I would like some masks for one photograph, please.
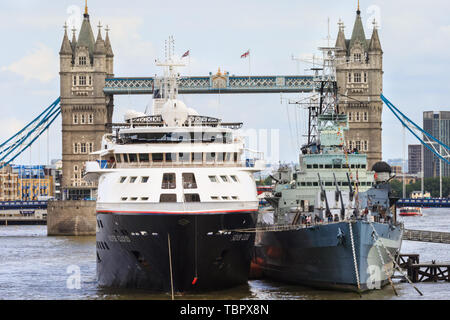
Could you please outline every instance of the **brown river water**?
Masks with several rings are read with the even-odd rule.
[[[157,294],[135,290],[106,290],[98,287],[96,281],[96,246],[95,237],[47,237],[46,226],[0,226],[0,299],[13,300],[119,300],[123,299],[154,300],[170,300],[169,294]],[[397,297],[390,286],[358,296],[354,293],[348,293],[318,290],[292,285],[287,285],[265,280],[253,280],[242,286],[228,290],[203,294],[175,295],[176,299],[191,300],[307,300],[366,299],[370,300],[419,299],[433,300],[450,299],[450,283],[420,283],[416,284],[424,296],[420,297],[410,284],[396,281]],[[424,209],[423,217],[407,217],[399,218],[404,221],[406,229],[414,229],[450,232],[450,209]],[[450,245],[404,241],[402,247],[401,253],[419,253],[421,262],[436,261],[450,261]],[[73,280],[74,275],[78,276],[79,281]]]

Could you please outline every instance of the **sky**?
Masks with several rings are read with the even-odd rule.
[[[144,77],[162,73],[154,64],[155,59],[164,57],[164,42],[171,34],[176,39],[175,52],[180,55],[190,49],[192,64],[180,71],[184,75],[202,76],[222,70],[237,75],[249,74],[249,60],[239,58],[245,51],[251,49],[251,75],[277,75],[308,74],[309,65],[292,60],[292,56],[300,56],[318,53],[317,47],[324,45],[328,32],[328,20],[333,44],[337,35],[339,18],[344,22],[346,37],[350,38],[356,14],[357,0],[332,1],[284,0],[209,1],[199,0],[184,1],[88,0],[89,11],[95,36],[99,22],[110,27],[110,36],[115,57],[115,76],[120,77]],[[449,98],[450,50],[450,2],[442,0],[423,1],[413,0],[361,0],[361,12],[367,39],[371,36],[373,19],[377,19],[381,43],[384,53],[384,95],[415,122],[422,125],[422,111],[450,110]],[[72,25],[80,22],[84,6],[84,0],[1,0],[0,5],[0,38],[2,42],[0,53],[0,92],[1,96],[0,141],[4,141],[24,126],[59,96],[59,52],[63,37],[63,26],[66,21]],[[301,95],[257,94],[253,95],[185,95],[180,98],[202,114],[219,117],[227,121],[243,121],[246,128],[264,135],[279,137],[279,153],[268,147],[268,153],[279,154],[280,161],[297,161],[301,134],[306,127],[301,112],[287,102],[300,99]],[[61,122],[57,121],[46,135],[17,161],[24,163],[44,163],[48,160],[61,158]],[[385,106],[383,113],[383,160],[401,158],[403,154],[402,130],[398,121]],[[115,121],[121,121],[125,111],[129,109],[144,111],[151,96],[131,96],[115,97]],[[406,139],[407,143],[417,143],[409,133]]]

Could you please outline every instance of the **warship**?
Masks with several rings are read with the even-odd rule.
[[[389,181],[393,178],[390,166],[384,162],[376,163],[372,168],[368,168],[367,155],[359,153],[359,149],[350,149],[346,147],[345,135],[349,128],[347,115],[340,111],[336,75],[336,47],[320,48],[323,52],[323,67],[314,69],[318,92],[314,92],[306,104],[309,113],[308,140],[301,150],[298,167],[281,166],[271,177],[276,183],[273,191],[267,200],[275,210],[260,215],[256,235],[254,262],[266,278],[284,282],[329,289],[347,290],[362,292],[383,287],[391,281],[395,256],[399,253],[402,241],[403,225],[397,222],[395,204],[397,199],[392,197]]]

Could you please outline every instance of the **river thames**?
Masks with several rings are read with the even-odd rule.
[[[106,290],[98,287],[96,281],[96,244],[95,237],[47,237],[46,226],[1,226],[0,231],[0,299],[13,300],[111,300],[133,299],[142,300],[169,300],[171,295],[161,294],[152,294],[144,291],[130,290]],[[450,299],[450,283],[421,283],[415,284],[425,296],[420,297],[410,284],[396,281],[395,286],[399,294],[397,298],[390,286],[364,294],[360,298],[359,294],[317,290],[298,286],[281,284],[264,280],[254,280],[243,286],[224,291],[202,294],[176,295],[175,299],[218,300],[307,300],[366,299],[370,300],[419,299],[433,300]],[[450,209],[425,209],[422,217],[408,217],[400,218],[405,224],[405,229],[412,229],[450,232]],[[427,262],[432,260],[443,261],[450,261],[450,245],[404,241],[401,253],[419,253],[421,262]],[[80,275],[80,283],[71,280],[74,274]]]

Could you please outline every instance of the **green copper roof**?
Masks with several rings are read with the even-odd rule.
[[[92,55],[94,51],[95,41],[94,35],[91,27],[89,19],[89,15],[84,14],[84,18],[79,35],[77,44],[77,48],[80,47],[87,47],[89,50],[90,55]]]
[[[368,48],[367,41],[366,39],[362,21],[360,13],[360,11],[358,11],[356,19],[354,26],[349,48],[350,49],[353,47],[356,42],[360,42],[365,50],[369,49]]]

